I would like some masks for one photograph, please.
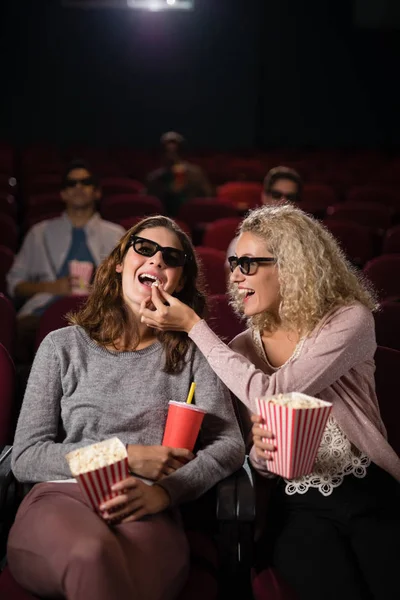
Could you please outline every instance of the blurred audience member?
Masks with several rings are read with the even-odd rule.
[[[72,282],[69,273],[69,262],[73,260],[91,262],[95,269],[110,252],[124,233],[124,229],[120,226],[102,219],[96,209],[96,203],[100,198],[101,192],[98,180],[85,162],[73,161],[68,167],[63,178],[60,195],[66,206],[65,212],[59,217],[40,222],[32,227],[27,234],[20,250],[7,277],[8,292],[18,303],[25,302],[17,315],[17,341],[16,356],[17,362],[27,363],[31,362],[35,335],[40,317],[48,306],[58,297],[70,294]]]
[[[267,205],[288,202],[295,203],[300,201],[301,197],[303,182],[298,172],[291,168],[283,166],[279,166],[270,170],[264,179],[262,197],[262,204]]]
[[[157,197],[163,202],[168,214],[175,217],[181,205],[191,198],[212,196],[213,192],[212,188],[205,174],[201,168],[184,160],[183,155],[184,138],[179,133],[173,132],[169,132],[162,135],[161,139],[161,143],[163,158],[163,166],[149,174],[147,178],[147,193]]]
[[[261,202],[263,205],[282,204],[288,202],[295,204],[301,200],[303,183],[300,174],[295,170],[291,168],[283,166],[279,166],[269,170],[264,179],[263,186],[263,190],[261,196]],[[235,255],[235,251],[237,240],[236,236],[231,242],[227,250],[227,258],[225,266],[227,277],[230,275],[230,269],[228,259],[231,256]]]

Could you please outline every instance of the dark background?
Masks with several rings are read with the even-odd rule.
[[[380,21],[375,28],[369,19],[367,28],[360,12],[361,3],[347,0],[197,0],[195,12],[148,13],[108,9],[87,11],[62,8],[57,0],[2,0],[0,19],[0,138],[18,144],[43,141],[64,144],[82,142],[98,145],[128,144],[139,148],[156,145],[161,131],[177,129],[189,139],[192,147],[230,150],[281,147],[398,147],[400,140],[400,94],[398,87],[400,48],[399,31]]]

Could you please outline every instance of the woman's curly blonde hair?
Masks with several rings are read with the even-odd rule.
[[[241,224],[239,233],[250,232],[265,240],[266,248],[276,259],[276,267],[278,271],[281,297],[278,322],[274,315],[266,312],[250,317],[248,326],[265,331],[273,331],[279,325],[290,330],[297,331],[302,335],[310,333],[324,316],[336,308],[358,302],[375,311],[378,307],[374,292],[371,287],[348,261],[335,239],[322,224],[301,210],[291,205],[264,206],[251,211]],[[240,306],[235,297],[234,286],[230,287],[234,307],[240,310]]]

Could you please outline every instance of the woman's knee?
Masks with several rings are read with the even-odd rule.
[[[96,565],[104,565],[110,563],[110,561],[116,561],[121,562],[121,549],[117,539],[111,530],[106,529],[100,535],[98,531],[94,534],[83,531],[81,536],[77,537],[72,544],[69,551],[68,564],[76,564],[90,568]]]

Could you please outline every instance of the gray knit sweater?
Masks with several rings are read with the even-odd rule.
[[[161,444],[167,413],[169,400],[185,401],[191,382],[196,381],[195,404],[208,410],[200,436],[200,448],[194,460],[160,482],[169,494],[173,504],[197,498],[220,480],[239,468],[244,461],[244,447],[227,389],[212,371],[203,355],[193,346],[189,352],[184,370],[178,375],[166,374],[163,370],[165,357],[162,345],[158,342],[144,349],[133,352],[112,353],[95,343],[81,327],[71,326],[54,332],[47,336],[39,348],[31,371],[14,441],[12,469],[19,481],[34,482],[66,479],[71,477],[65,455],[73,449],[115,436],[124,443],[149,445]],[[66,436],[61,444],[57,440],[61,424]]]

